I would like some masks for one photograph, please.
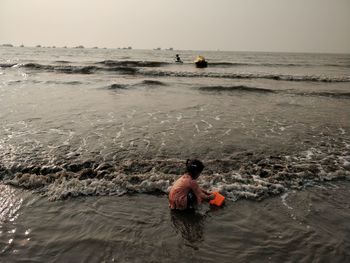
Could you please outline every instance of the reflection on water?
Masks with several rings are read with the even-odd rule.
[[[0,224],[2,225],[3,222],[7,220],[10,221],[14,221],[17,217],[18,216],[17,212],[21,205],[23,201],[23,199],[19,198],[18,195],[17,191],[13,188],[9,186],[0,184],[0,193],[1,191],[0,200]]]
[[[173,210],[169,213],[171,213],[171,217],[172,225],[175,231],[179,234],[187,241],[188,241],[190,246],[194,246],[195,243],[203,241],[203,232],[204,224],[206,216],[199,213],[191,209],[192,210],[180,211]]]
[[[23,202],[23,198],[20,191],[12,187],[5,185],[0,185],[0,193],[1,191],[0,200],[0,256],[9,253],[16,253],[19,251],[17,249],[13,249],[14,246],[18,245],[22,247],[27,245],[30,240],[29,234],[31,229],[23,229],[17,226],[16,221],[19,215],[19,211],[22,206]]]

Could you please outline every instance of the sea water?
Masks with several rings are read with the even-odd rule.
[[[252,235],[245,242],[225,235],[225,228],[234,231],[236,207],[255,216],[266,206],[272,206],[272,213],[278,222],[283,221],[278,212],[280,204],[288,215],[293,209],[287,200],[312,185],[312,195],[325,197],[324,193],[336,193],[331,181],[338,181],[336,186],[341,188],[339,200],[344,200],[349,191],[347,180],[350,174],[350,55],[320,54],[128,50],[106,49],[20,48],[0,47],[0,175],[3,194],[1,202],[1,232],[2,256],[15,261],[74,261],[97,262],[122,261],[156,262],[175,261],[177,253],[182,253],[179,244],[185,245],[189,259],[211,262],[222,256],[222,262],[232,262],[235,258],[228,248],[240,242],[246,246],[254,243],[255,249],[236,260],[259,261],[262,252]],[[184,171],[184,163],[187,158],[201,158],[206,167],[198,181],[203,188],[217,190],[227,196],[227,210],[209,211],[209,220],[206,212],[183,218],[168,211],[166,195],[171,185]],[[300,259],[310,263],[310,258],[297,250],[266,255],[266,260],[296,253]],[[209,64],[208,68],[198,70],[192,62],[198,54],[205,56]],[[215,239],[224,245],[213,254],[202,252],[201,245],[213,249]],[[333,255],[337,260],[350,255],[341,245]],[[307,205],[287,218],[295,222],[298,212],[309,211]],[[262,225],[276,233],[278,227],[262,220]],[[264,232],[258,237],[272,241],[265,244],[273,246],[272,236]],[[180,54],[184,64],[174,63],[175,53]],[[285,245],[295,242],[292,232],[289,240],[283,240]],[[92,247],[97,250],[92,257],[85,247]],[[244,223],[258,231],[248,218]],[[338,215],[333,217],[349,218],[349,213]],[[349,202],[339,203],[341,207],[349,208]],[[343,245],[348,248],[349,240],[345,238]],[[327,197],[315,202],[322,205]],[[266,199],[273,196],[281,196],[281,199]],[[213,239],[213,243],[205,243],[206,238]],[[160,238],[155,241],[151,236],[157,234]],[[54,228],[64,229],[60,235]],[[292,223],[291,232],[298,230]],[[74,235],[62,234],[71,231]]]

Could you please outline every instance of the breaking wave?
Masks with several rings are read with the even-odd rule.
[[[26,63],[28,64],[19,65],[22,67],[31,69],[36,70],[55,71],[57,72],[71,74],[91,74],[95,72],[98,68],[93,66],[70,66],[72,65],[62,66],[46,65],[35,63]]]
[[[0,68],[10,68],[17,65],[17,63],[0,63]]]
[[[92,74],[98,71],[108,71],[119,72],[125,74],[134,74],[138,71],[137,70],[136,68],[124,67],[120,66],[116,67],[111,67],[105,68],[94,66],[76,66],[68,65],[64,66],[46,65],[35,63],[27,63],[19,66],[23,66],[21,67],[37,70],[51,71],[70,74]]]
[[[93,74],[93,73],[106,71],[106,72],[110,71],[115,72],[119,72],[125,74],[134,74],[139,70],[136,68],[125,66],[102,67],[94,66],[84,66],[62,65],[47,65],[36,63],[27,63],[25,64],[0,64],[0,67],[7,68],[16,67],[20,67],[27,68],[32,70],[47,71],[63,73],[72,74]]]
[[[156,77],[173,77],[196,78],[211,78],[234,79],[267,79],[281,81],[315,82],[335,83],[344,82],[350,82],[350,76],[340,77],[336,77],[321,75],[294,75],[265,73],[220,73],[204,71],[200,72],[178,72],[162,70],[147,70],[146,67],[160,67],[169,64],[164,62],[144,61],[122,61],[107,60],[98,62],[93,65],[85,65],[81,66],[75,65],[65,65],[65,62],[60,65],[46,65],[37,63],[15,64],[12,63],[8,64],[0,64],[0,67],[6,68],[17,67],[27,68],[32,70],[47,71],[71,74],[93,74],[99,72],[115,72],[120,74],[133,75],[138,74],[143,76]]]
[[[126,159],[115,162],[102,162],[91,160],[64,163],[60,165],[38,165],[12,164],[8,166],[0,165],[0,178],[7,184],[32,190],[46,196],[51,200],[56,200],[80,196],[109,195],[121,195],[129,193],[168,194],[171,184],[184,172],[184,161],[177,159],[157,159]],[[258,152],[254,153],[250,152],[240,153],[226,159],[214,159],[204,160],[206,167],[198,182],[206,189],[212,189],[220,191],[231,200],[246,199],[260,200],[267,197],[280,194],[291,189],[301,189],[325,181],[343,179],[350,179],[350,145],[340,148],[330,148],[326,145],[318,148],[314,148],[292,155],[268,155]]]

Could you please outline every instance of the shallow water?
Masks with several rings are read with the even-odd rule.
[[[218,262],[346,262],[350,257],[349,249],[350,245],[350,185],[348,181],[321,184],[303,191],[291,191],[281,196],[259,202],[249,201],[227,202],[224,208],[211,210],[206,206],[196,213],[171,213],[167,206],[167,200],[165,196],[137,195],[117,197],[92,197],[61,201],[50,202],[45,198],[29,195],[23,191],[1,186],[7,197],[15,204],[22,200],[19,209],[13,214],[3,215],[1,223],[1,258],[3,262]]]
[[[1,102],[0,169],[2,180],[8,184],[36,190],[53,200],[82,195],[167,192],[170,185],[183,171],[183,160],[194,157],[202,159],[207,165],[201,184],[207,188],[216,188],[233,200],[241,198],[260,199],[267,196],[281,193],[288,189],[300,188],[309,183],[349,176],[350,162],[349,118],[350,114],[349,93],[350,78],[349,73],[350,57],[345,55],[262,53],[204,52],[210,63],[207,69],[196,69],[191,62],[198,52],[183,51],[181,56],[185,63],[180,65],[172,62],[175,52],[75,49],[23,48],[2,48],[0,98]]]
[[[30,261],[85,261],[89,262],[112,261],[127,261],[172,262],[180,256],[182,261],[212,261],[217,258],[228,263],[233,258],[240,262],[265,260],[282,261],[335,261],[342,262],[347,256],[349,229],[343,223],[348,217],[348,181],[350,174],[350,89],[350,55],[229,52],[167,51],[43,48],[16,48],[0,47],[0,137],[1,227],[2,257],[7,260]],[[229,202],[224,209],[188,218],[169,214],[165,197],[171,185],[184,171],[184,160],[195,157],[203,160],[206,166],[199,181],[203,188],[221,191]],[[195,69],[192,61],[200,53],[210,61],[207,69]],[[185,63],[180,65],[173,62],[175,52],[179,53]],[[321,217],[317,209],[323,209],[329,217]],[[318,208],[314,210],[306,205],[314,202]]]

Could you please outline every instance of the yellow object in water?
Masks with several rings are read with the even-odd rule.
[[[204,57],[202,56],[197,56],[196,60],[194,62],[196,66],[196,67],[200,68],[204,68],[207,67],[207,63],[208,64]]]
[[[196,60],[193,62],[197,63],[195,62],[205,61],[205,58],[202,56],[197,56]]]

